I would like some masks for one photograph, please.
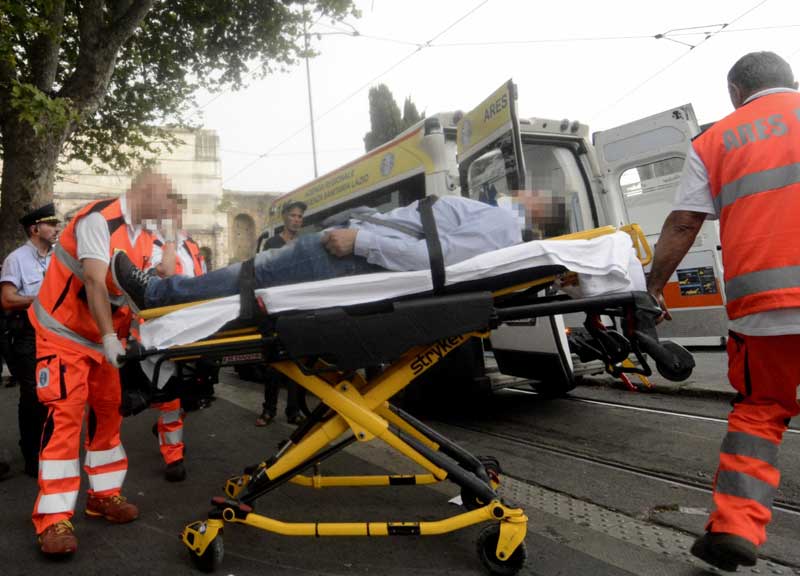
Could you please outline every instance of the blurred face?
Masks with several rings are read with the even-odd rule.
[[[283,215],[284,227],[293,234],[297,234],[302,227],[304,214],[302,210],[298,207],[294,207]]]
[[[171,221],[176,230],[182,227],[182,211],[185,205],[185,201],[174,189],[170,180],[165,176],[158,174],[151,174],[136,181],[128,191],[127,198],[130,208],[133,224],[142,224],[146,221],[152,221],[158,223],[159,227],[164,221]]]
[[[59,223],[40,223],[33,226],[32,230],[33,236],[38,236],[39,239],[51,246],[57,242],[59,231]]]

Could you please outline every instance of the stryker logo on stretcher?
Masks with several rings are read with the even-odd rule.
[[[410,366],[412,371],[415,376],[419,374],[429,367],[437,362],[447,354],[462,343],[468,336],[461,335],[442,339],[437,342],[416,357]]]

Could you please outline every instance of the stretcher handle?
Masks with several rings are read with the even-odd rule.
[[[625,232],[630,235],[639,260],[644,267],[651,263],[653,256],[651,248],[643,231],[639,225],[634,223],[620,227],[620,230]]]

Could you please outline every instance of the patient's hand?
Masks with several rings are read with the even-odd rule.
[[[322,237],[322,243],[327,251],[331,254],[340,258],[346,256],[353,254],[355,241],[358,231],[354,229],[334,229],[324,233]]]

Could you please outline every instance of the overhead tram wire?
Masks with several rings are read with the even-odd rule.
[[[686,51],[624,94],[619,98],[606,107],[597,112],[590,121],[591,124],[598,116],[605,113],[614,108],[624,100],[670,68],[689,54],[696,48],[711,39],[722,31],[735,23],[767,2],[769,0],[761,0],[753,6],[738,16],[718,30],[708,34],[697,44],[692,46]]]
[[[423,50],[430,47],[432,43],[472,14],[486,4],[490,0],[483,0],[452,23],[438,33],[426,42],[416,45],[415,49],[406,55],[382,72],[363,84],[317,117],[314,119],[318,120],[326,116],[353,98],[376,81],[392,71]],[[223,181],[223,185],[229,182],[251,168],[263,159],[269,156],[272,152],[304,131],[310,126],[309,122],[280,141],[265,152]]]

